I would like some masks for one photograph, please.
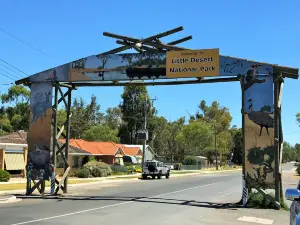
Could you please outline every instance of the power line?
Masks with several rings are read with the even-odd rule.
[[[0,67],[1,66],[13,72],[21,78],[23,78],[23,75],[21,75],[15,72],[15,71],[8,67],[0,63]],[[19,79],[19,78],[18,77],[18,79]]]
[[[6,60],[0,59],[0,61],[1,61],[7,64],[20,72],[28,76],[30,76],[28,74],[14,66],[5,61]]]
[[[39,49],[34,47],[35,46],[33,46],[29,44],[17,37],[13,35],[1,28],[0,27],[0,31],[1,31],[6,34],[22,43],[35,50],[36,51],[37,51],[41,53],[46,56],[50,57],[50,56]]]
[[[0,73],[1,74],[6,77],[13,80],[14,81],[16,80],[7,75],[1,72]]]
[[[0,70],[6,74],[11,76],[17,79],[19,79],[19,78],[12,74],[2,69],[0,69]]]

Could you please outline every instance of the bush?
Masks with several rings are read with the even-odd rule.
[[[124,173],[128,174],[129,172],[128,168],[124,166],[118,165],[111,165],[110,167],[114,175],[115,174]]]
[[[140,165],[136,165],[135,168],[135,172],[138,173],[142,173],[142,166]]]
[[[267,200],[263,194],[259,193],[251,193],[249,196],[247,204],[247,207],[251,208],[268,209],[276,209],[276,207],[271,201]],[[281,199],[280,202],[281,208],[284,210],[289,210],[289,208],[287,204],[285,203],[283,199]],[[268,195],[272,196],[271,197],[275,198],[275,195],[272,193]]]
[[[129,165],[131,166],[127,166],[128,172],[129,173],[135,173],[135,169],[136,169],[134,165]]]
[[[85,164],[84,164],[82,168],[88,169],[91,175],[95,177],[99,177],[111,175],[112,174],[112,170],[110,166],[107,164],[103,162],[92,161]]]
[[[296,169],[297,174],[300,175],[300,165],[299,163]]]
[[[90,175],[90,170],[86,168],[80,168],[82,169],[78,169],[76,172],[77,177],[82,178],[88,178]]]
[[[8,172],[4,170],[0,170],[0,182],[8,182],[10,180],[11,176]]]
[[[187,165],[196,165],[197,163],[196,158],[193,156],[187,156],[186,158],[185,156],[184,163],[182,164]]]
[[[181,170],[182,166],[182,164],[180,163],[176,163],[174,166],[174,170]]]

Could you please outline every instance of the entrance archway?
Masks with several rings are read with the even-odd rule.
[[[118,39],[117,43],[123,46],[104,53],[83,58],[36,74],[16,82],[16,84],[22,84],[30,86],[31,90],[30,103],[30,119],[28,145],[29,150],[27,168],[27,195],[31,194],[36,188],[51,177],[51,164],[56,167],[56,157],[50,158],[51,124],[53,128],[53,156],[61,155],[65,162],[65,173],[61,181],[55,181],[58,185],[55,194],[60,188],[67,193],[67,175],[69,170],[68,155],[70,132],[70,119],[71,93],[76,87],[103,86],[156,85],[168,85],[199,84],[221,82],[232,82],[237,81],[241,83],[242,96],[243,156],[243,200],[247,199],[247,188],[255,188],[261,191],[268,188],[275,189],[277,203],[280,199],[281,181],[280,169],[283,142],[281,120],[281,110],[282,86],[285,78],[298,79],[298,69],[286,67],[227,56],[219,55],[219,49],[212,49],[192,50],[174,46],[192,38],[191,36],[165,44],[158,39],[183,30],[183,26],[173,29],[144,39],[140,39],[104,32],[105,36]],[[67,112],[66,122],[62,128],[57,128],[57,107],[62,101],[65,105]],[[138,53],[117,54],[130,48],[134,48]],[[57,144],[57,140],[62,135],[66,141],[62,147]],[[54,86],[54,103],[52,106],[52,90]],[[63,93],[62,87],[67,88],[67,92]],[[31,187],[32,180],[36,184]],[[54,150],[57,145],[58,151]]]

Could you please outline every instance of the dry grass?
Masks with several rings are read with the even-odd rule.
[[[0,184],[0,191],[17,190],[26,189],[26,183],[10,183],[6,184]],[[74,184],[85,183],[96,182],[100,180],[90,180],[86,179],[88,180],[68,180],[68,184]],[[50,186],[50,182],[48,181],[46,181],[46,187],[48,187]]]

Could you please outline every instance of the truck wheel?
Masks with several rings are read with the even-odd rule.
[[[152,179],[155,179],[155,175],[152,175]]]
[[[161,179],[161,175],[162,176],[161,172],[157,175],[158,179]]]
[[[142,179],[147,179],[147,175],[142,175]]]
[[[166,179],[169,179],[170,173],[169,175],[169,171],[166,175]]]

